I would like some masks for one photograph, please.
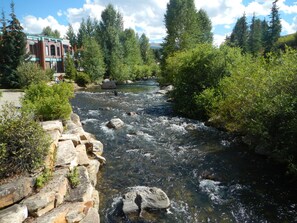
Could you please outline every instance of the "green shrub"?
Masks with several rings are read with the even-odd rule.
[[[35,185],[37,189],[39,189],[45,186],[45,185],[52,177],[52,171],[50,169],[46,168],[45,168],[42,173],[42,174],[39,175],[36,179]]]
[[[25,91],[25,95],[22,101],[22,105],[24,110],[30,111],[34,113],[35,118],[45,121],[47,120],[64,119],[68,119],[72,110],[71,106],[68,100],[73,97],[74,93],[73,86],[70,84],[65,83],[55,84],[53,86],[49,86],[44,83],[40,83],[42,84],[32,85]]]
[[[80,183],[80,180],[78,171],[77,167],[74,167],[69,173],[67,176],[68,179],[72,188],[76,188]]]
[[[91,83],[91,79],[90,79],[89,75],[83,72],[78,72],[75,78],[75,82],[78,86],[82,87],[86,87],[87,85]]]
[[[42,70],[37,64],[31,63],[23,63],[17,67],[17,73],[19,82],[19,86],[22,88],[26,88],[27,87],[31,84],[36,84],[41,82],[50,80],[45,71]]]
[[[28,113],[18,110],[12,104],[6,104],[2,109],[0,115],[0,178],[13,174],[33,171],[43,165],[44,159],[47,153],[50,143],[49,139],[39,123],[35,122]]]

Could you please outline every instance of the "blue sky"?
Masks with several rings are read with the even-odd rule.
[[[52,0],[48,1],[36,0],[14,0],[16,14],[26,32],[31,33],[40,33],[44,27],[49,26],[53,29],[58,29],[63,36],[66,32],[68,23],[72,24],[75,30],[77,30],[82,18],[92,17],[100,20],[102,12],[107,4],[111,3],[120,11],[124,18],[124,24],[125,28],[133,28],[141,34],[143,32],[150,38],[151,42],[162,42],[162,39],[166,34],[164,23],[164,15],[166,11],[166,6],[169,0]],[[273,0],[195,0],[195,4],[197,9],[203,8],[208,14],[212,21],[215,44],[219,44],[224,40],[226,35],[230,34],[237,19],[246,13],[249,22],[254,12],[258,18],[269,20],[269,15]],[[282,34],[286,35],[297,31],[297,0],[279,0],[277,4],[280,12],[282,25]],[[10,0],[0,0],[0,6],[8,16],[10,12]]]

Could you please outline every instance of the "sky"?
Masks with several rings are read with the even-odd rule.
[[[58,29],[63,38],[67,30],[69,24],[71,24],[75,30],[78,30],[81,20],[89,16],[93,19],[100,20],[102,12],[108,4],[112,4],[123,16],[124,22],[124,28],[132,28],[140,34],[145,33],[151,42],[156,42],[160,43],[166,35],[166,31],[164,23],[164,16],[169,0],[52,0],[48,1],[38,0],[14,0],[16,16],[20,21],[26,33],[35,34],[41,33],[42,29],[49,25],[53,30]],[[214,37],[214,44],[218,45],[223,42],[226,36],[230,34],[237,20],[245,13],[250,23],[253,13],[257,18],[269,20],[269,13],[270,15],[273,0],[195,0],[196,10],[204,9],[208,14],[212,22]],[[278,5],[282,26],[282,35],[294,33],[297,31],[297,0],[278,0],[277,5]],[[9,17],[11,0],[0,0],[0,6],[4,11],[8,19]]]

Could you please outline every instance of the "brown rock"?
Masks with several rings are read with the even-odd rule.
[[[78,135],[74,134],[62,134],[60,138],[59,137],[59,141],[64,141],[71,140],[73,142],[74,146],[76,146],[80,144],[80,137]]]
[[[75,150],[76,150],[77,153],[78,165],[88,166],[90,162],[90,160],[87,155],[86,148],[86,146],[81,144],[81,145],[76,146]]]
[[[0,188],[0,208],[6,207],[19,201],[33,192],[34,182],[33,178],[26,177],[22,177],[10,183],[1,185]]]
[[[97,182],[97,176],[100,166],[100,162],[97,160],[89,160],[89,164],[87,168],[89,176],[90,181],[93,186],[96,186]]]
[[[98,210],[94,208],[90,208],[87,214],[84,219],[81,219],[83,220],[79,223],[100,223],[100,220]]]
[[[62,141],[58,143],[57,153],[56,158],[56,166],[67,166],[65,165],[76,166],[77,164],[77,160],[76,151],[73,142],[70,140],[66,140],[68,141]]]

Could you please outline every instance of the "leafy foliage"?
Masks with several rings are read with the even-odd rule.
[[[52,30],[50,26],[46,26],[45,29],[44,27],[41,34],[45,36],[56,38],[60,38],[60,32],[56,29],[57,30]]]
[[[69,117],[72,110],[69,101],[69,99],[73,97],[74,93],[73,86],[70,84],[64,83],[56,84],[52,86],[48,86],[48,85],[44,83],[34,85],[30,85],[28,89],[25,91],[25,95],[22,102],[23,109],[33,112],[34,116],[39,119],[46,121],[46,120],[65,119]]]
[[[11,174],[29,172],[42,166],[50,144],[49,139],[39,123],[35,122],[28,113],[18,110],[13,105],[10,104],[3,106],[0,115],[0,142],[1,140],[0,149],[0,177],[8,176]]]
[[[90,79],[89,75],[83,72],[78,72],[75,79],[75,83],[79,86],[82,87],[86,87],[90,82],[91,84],[91,79]]]
[[[37,84],[44,81],[48,81],[49,79],[45,71],[41,69],[38,65],[39,64],[29,63],[22,63],[17,69],[17,74],[19,82],[19,86],[22,88],[25,88],[32,84]]]
[[[36,179],[35,185],[37,189],[43,188],[48,181],[52,178],[52,171],[50,169],[46,168],[45,168],[42,173],[42,174],[39,175]]]
[[[69,52],[68,51],[66,55],[65,66],[65,74],[67,78],[72,80],[75,79],[77,72],[77,70],[76,70],[74,62],[72,57],[71,57]]]
[[[74,167],[69,173],[67,176],[68,179],[72,188],[76,188],[80,183],[79,173],[77,167]]]
[[[105,72],[105,67],[103,55],[100,45],[96,42],[94,38],[85,38],[83,43],[84,47],[82,53],[82,66],[84,69],[85,73],[87,73],[92,81],[98,81],[101,77],[102,79]]]

